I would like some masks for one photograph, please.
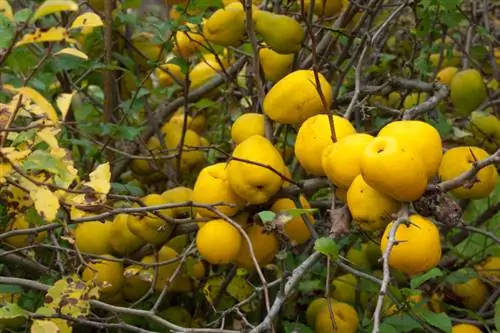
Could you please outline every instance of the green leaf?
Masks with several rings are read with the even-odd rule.
[[[452,329],[452,322],[451,320],[446,313],[442,312],[443,313],[435,313],[429,310],[423,309],[422,309],[421,313],[423,318],[426,322],[432,326],[437,328],[446,333],[450,333]]]
[[[398,333],[397,329],[395,327],[384,322],[380,326],[380,333]]]
[[[14,303],[8,303],[0,307],[0,319],[12,319],[22,317],[27,318],[27,314],[25,310],[18,305]]]
[[[422,325],[415,319],[409,315],[405,313],[401,313],[403,314],[388,317],[384,321],[385,324],[393,326],[397,331],[398,333],[402,333],[409,332],[415,329],[422,328]]]
[[[410,285],[412,289],[415,289],[419,287],[424,282],[434,278],[443,276],[444,275],[442,271],[438,268],[434,268],[421,275],[414,277],[411,279],[411,283]]]
[[[271,211],[262,211],[258,213],[258,215],[262,222],[267,223],[269,223],[275,220],[277,214]]]
[[[304,214],[309,214],[314,213],[318,211],[318,209],[314,208],[310,209],[300,208],[292,208],[286,210],[286,213],[292,217],[299,217],[303,215]]]
[[[314,247],[315,250],[325,255],[330,257],[331,260],[336,260],[338,257],[339,253],[339,249],[337,245],[333,239],[328,237],[323,237],[316,240]]]
[[[296,323],[285,321],[283,324],[285,333],[314,333],[314,332],[310,327],[300,323]]]
[[[34,207],[31,207],[27,209],[25,213],[25,218],[28,223],[35,226],[42,226],[40,225],[46,224],[46,222],[38,213]]]
[[[31,9],[27,8],[19,10],[15,13],[14,18],[15,22],[20,23],[27,21],[27,19],[31,16],[32,12]]]
[[[317,279],[315,280],[307,280],[299,283],[298,288],[299,291],[303,293],[309,293],[318,290],[322,290],[325,286],[325,282],[321,280]]]

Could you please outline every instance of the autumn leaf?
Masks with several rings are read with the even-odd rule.
[[[103,26],[104,24],[100,16],[94,13],[89,12],[81,15],[76,18],[73,22],[71,26],[71,29],[84,28],[91,28]]]
[[[38,29],[33,33],[27,34],[23,36],[21,40],[15,44],[15,48],[23,45],[35,43],[50,42],[66,42],[72,44],[76,43],[75,39],[70,38],[68,32],[65,28],[61,27],[53,27],[46,31],[40,30],[42,29]]]
[[[47,15],[64,11],[78,11],[78,4],[73,1],[69,0],[47,0],[38,8],[33,16],[32,21],[33,22],[42,17]]]
[[[97,193],[102,194],[108,194],[111,187],[110,181],[111,177],[111,174],[109,162],[107,162],[98,166],[90,175],[90,182],[87,182],[86,185],[94,189]]]
[[[75,48],[65,48],[53,54],[56,55],[69,55],[80,58],[86,60],[90,59],[89,58],[85,53]]]
[[[58,122],[58,115],[53,107],[40,93],[33,89],[29,87],[22,87],[16,90],[27,98],[28,98],[40,107],[48,118],[55,124]]]
[[[52,321],[50,320],[34,320],[32,325],[31,328],[31,333],[51,333],[55,332],[60,333],[59,326]]]
[[[14,21],[14,17],[12,9],[8,1],[6,0],[0,0],[0,13],[4,15],[6,17],[12,22]]]
[[[40,216],[49,222],[54,221],[57,215],[58,210],[60,206],[57,196],[53,193],[45,186],[39,186],[34,191],[30,192],[30,196],[34,203],[36,209]]]

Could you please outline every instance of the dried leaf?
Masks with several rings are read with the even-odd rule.
[[[87,60],[90,58],[85,53],[75,48],[74,48],[68,47],[70,48],[65,48],[53,54],[56,55],[69,55],[80,58]]]
[[[38,8],[33,16],[32,21],[33,22],[42,17],[47,15],[64,11],[78,11],[78,4],[73,1],[69,0],[47,0]]]
[[[350,233],[351,219],[350,213],[347,206],[343,206],[343,207],[331,210],[330,213],[331,226],[330,233],[335,237],[345,234]]]
[[[73,22],[71,26],[71,29],[84,28],[91,28],[103,26],[104,24],[102,20],[99,15],[98,15],[94,13],[90,12],[81,15],[76,18]]]
[[[37,187],[35,191],[30,192],[30,196],[34,203],[36,209],[40,216],[49,222],[54,221],[56,217],[60,206],[59,201],[56,195],[45,186],[40,186],[42,187]]]
[[[53,27],[46,31],[41,30],[43,29],[38,29],[33,33],[28,34],[24,35],[20,41],[16,43],[15,48],[23,45],[35,43],[50,42],[66,42],[72,44],[76,43],[75,39],[70,38],[68,32],[65,28],[61,27]]]
[[[44,113],[50,120],[56,124],[58,121],[58,116],[54,108],[40,93],[33,89],[29,87],[22,87],[16,90],[27,98],[31,100],[42,109]]]

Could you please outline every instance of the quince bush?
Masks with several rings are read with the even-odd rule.
[[[491,1],[365,2],[344,0],[269,2],[259,1],[118,1],[30,0],[22,2],[4,0],[0,2],[0,77],[0,326],[10,332],[135,331],[184,332],[223,329],[227,332],[435,332],[458,333],[500,330],[497,293],[500,265],[498,234],[500,137],[498,91],[500,49],[497,44],[499,22]]]

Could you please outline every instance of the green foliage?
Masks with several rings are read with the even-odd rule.
[[[339,249],[336,243],[332,238],[326,237],[322,237],[318,239],[317,239],[314,246],[314,249],[319,252],[327,256],[332,260],[336,260],[339,254]]]

